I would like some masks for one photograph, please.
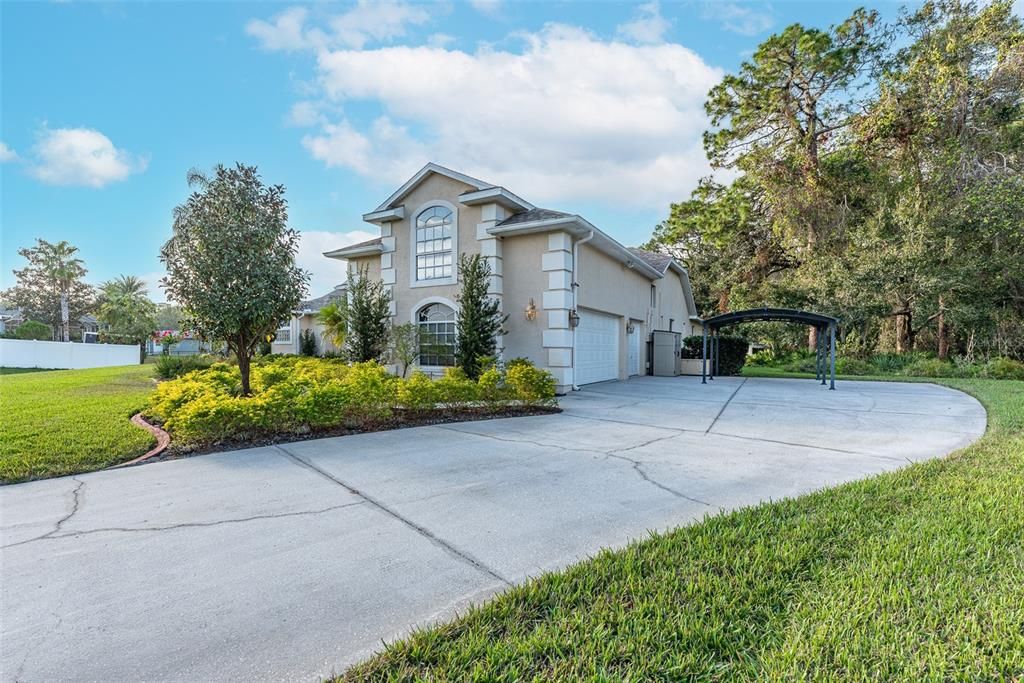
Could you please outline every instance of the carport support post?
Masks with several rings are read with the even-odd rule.
[[[719,353],[720,349],[719,342],[719,335],[716,333],[714,340],[714,350],[713,354],[714,360],[714,374],[718,375],[720,374]]]
[[[827,343],[826,328],[822,327],[819,327],[818,340],[819,347],[820,365],[821,369],[820,376],[821,385],[826,385],[826,372],[827,352],[826,347]]]
[[[707,327],[702,326],[703,339],[702,342],[702,385],[707,383],[706,379],[707,349]]]
[[[829,326],[830,336],[830,359],[831,375],[830,390],[835,390],[835,355],[836,349],[835,332],[836,332],[834,323]]]
[[[710,336],[709,340],[710,354],[708,368],[708,376],[712,381],[715,377],[715,371],[714,369],[716,356],[715,349],[715,340],[719,332],[717,329],[713,329]]]

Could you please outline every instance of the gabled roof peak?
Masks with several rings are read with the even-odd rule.
[[[389,209],[407,195],[427,177],[432,173],[444,176],[462,182],[479,190],[495,187],[495,185],[458,172],[430,161],[424,166],[372,212],[373,213]]]

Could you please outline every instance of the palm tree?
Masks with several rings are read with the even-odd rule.
[[[145,282],[141,279],[133,275],[121,275],[100,285],[104,296],[108,298],[124,298],[133,299],[146,296],[148,292]]]
[[[84,261],[73,256],[78,252],[78,248],[63,240],[55,244],[51,244],[40,240],[41,244],[47,248],[46,261],[46,270],[49,277],[57,283],[60,292],[61,326],[62,341],[70,342],[70,320],[68,299],[72,285],[78,280],[85,275]]]

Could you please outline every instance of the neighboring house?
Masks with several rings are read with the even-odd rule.
[[[97,318],[89,314],[85,314],[80,317],[78,321],[81,334],[81,341],[84,343],[99,343],[100,324]],[[106,328],[110,326],[103,326]]]
[[[321,309],[331,303],[346,297],[347,285],[343,283],[327,294],[310,300],[301,302],[298,308],[293,312],[293,316],[280,327],[271,346],[273,353],[290,354],[299,354],[299,340],[301,333],[305,330],[312,330],[316,336],[317,344],[317,354],[322,355],[327,352],[338,352],[337,348],[324,333],[324,329],[317,319],[317,315]]]
[[[346,260],[350,273],[366,268],[370,277],[382,280],[392,293],[392,320],[396,325],[413,320],[431,335],[418,364],[431,373],[453,364],[458,287],[457,276],[458,254],[480,254],[488,258],[493,274],[490,291],[509,316],[499,345],[503,358],[525,357],[554,374],[561,392],[585,384],[648,373],[650,352],[648,346],[651,330],[670,330],[686,335],[698,332],[693,298],[686,270],[670,257],[628,248],[577,215],[539,208],[503,188],[430,163],[363,219],[380,227],[381,237],[325,253],[327,257]]]
[[[9,332],[13,333],[24,320],[22,312],[20,308],[0,308],[0,335]]]
[[[213,348],[212,344],[191,336],[191,332],[178,330],[165,329],[156,331],[152,337],[147,341],[146,350],[147,354],[152,355],[162,354],[164,350],[162,340],[168,336],[180,340],[170,345],[167,351],[168,355],[177,356],[192,355],[212,352]]]

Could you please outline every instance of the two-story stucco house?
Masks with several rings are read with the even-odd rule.
[[[539,208],[505,188],[429,163],[363,219],[380,227],[380,238],[324,253],[326,257],[347,260],[350,274],[364,268],[372,278],[379,278],[391,290],[393,323],[416,322],[431,334],[432,343],[419,360],[424,370],[435,372],[453,362],[452,355],[437,351],[436,340],[454,342],[459,290],[457,267],[459,253],[481,254],[488,259],[493,275],[490,291],[508,315],[505,335],[498,341],[504,358],[525,357],[554,374],[561,392],[586,384],[647,373],[649,359],[648,341],[652,330],[676,331],[685,335],[694,333],[696,311],[686,270],[669,257],[626,247],[578,215]]]

